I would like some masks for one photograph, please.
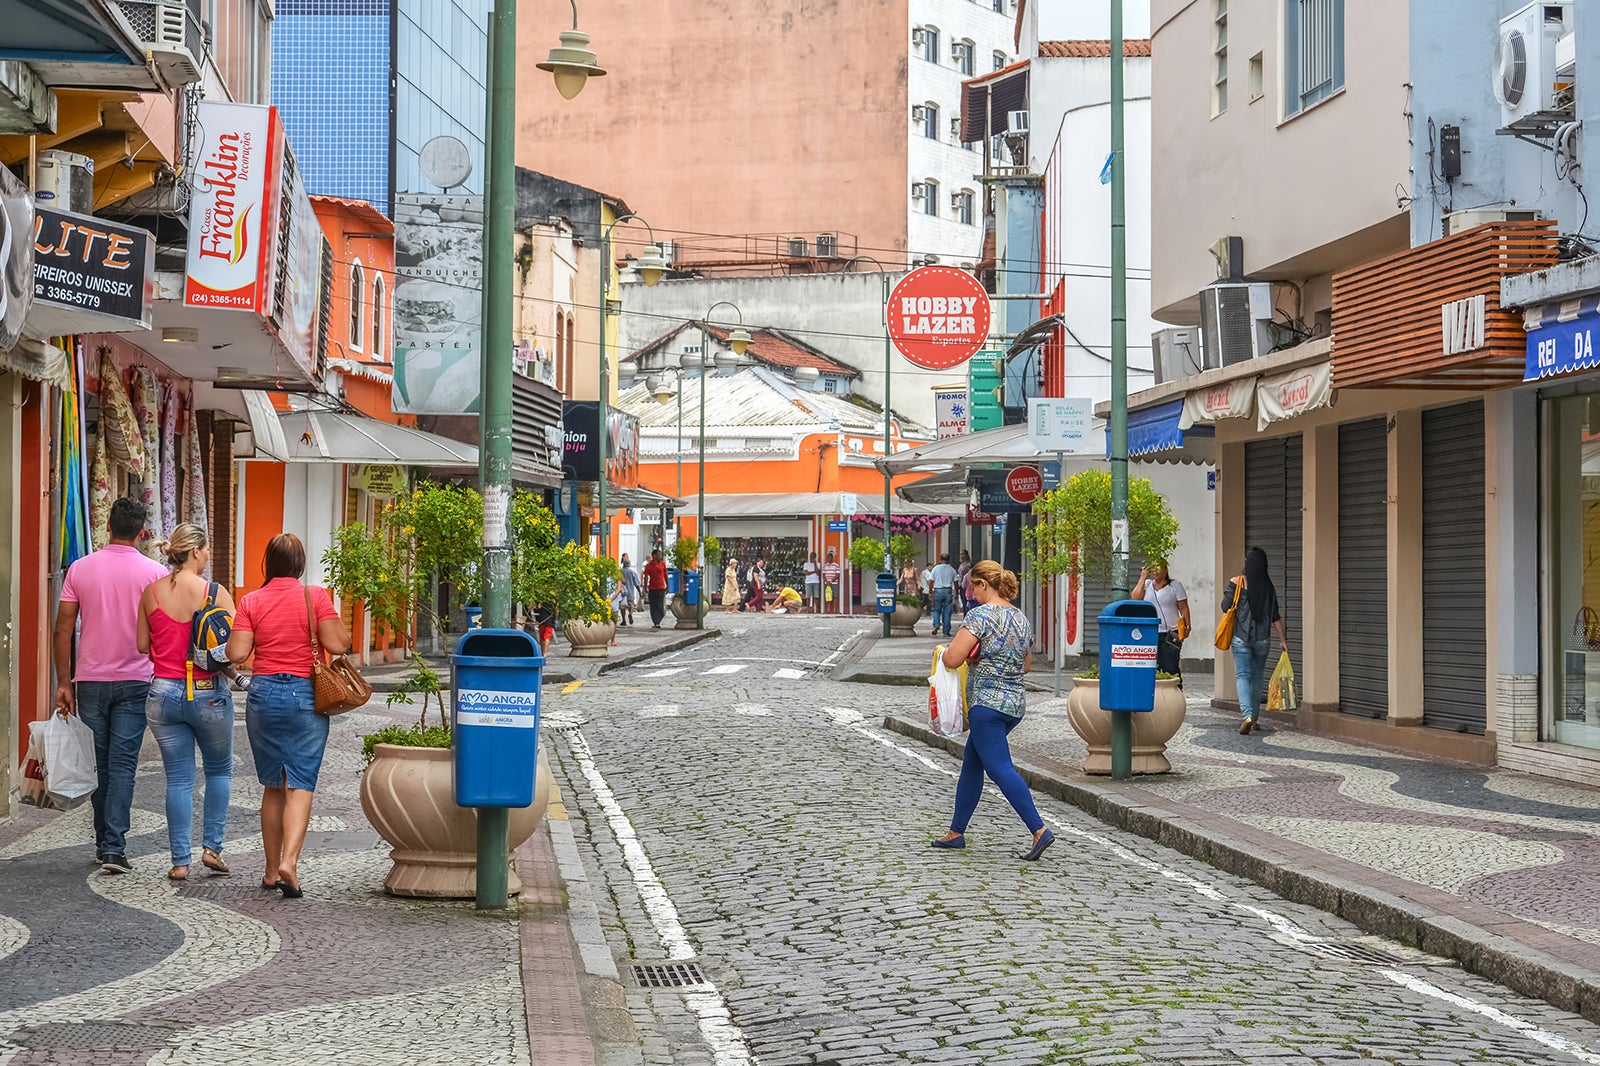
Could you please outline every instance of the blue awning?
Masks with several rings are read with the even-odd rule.
[[[1128,419],[1129,459],[1182,449],[1187,441],[1214,437],[1214,426],[1198,424],[1186,430],[1180,428],[1179,421],[1183,410],[1184,398],[1180,396],[1175,399],[1155,406],[1129,412]],[[1106,429],[1106,456],[1111,457],[1111,434],[1109,424]]]
[[[1557,320],[1528,331],[1526,345],[1525,381],[1533,381],[1565,374],[1596,369],[1600,364],[1600,335],[1600,314],[1590,310],[1566,321]]]

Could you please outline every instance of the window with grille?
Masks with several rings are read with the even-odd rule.
[[[1007,65],[1006,60],[1006,53],[1002,51],[994,51],[992,54],[992,70],[997,71],[1001,70]]]
[[[940,60],[940,33],[936,27],[928,26],[923,29],[923,59],[937,64]]]
[[[350,311],[348,337],[351,348],[358,351],[363,347],[365,282],[363,269],[360,263],[356,261],[351,268],[349,287]]]
[[[381,275],[374,278],[371,352],[374,358],[381,361],[384,357],[385,346],[383,342],[384,336],[385,288],[383,279]]]
[[[931,103],[924,106],[923,111],[923,131],[925,138],[939,140],[939,107]]]
[[[1213,11],[1214,17],[1212,39],[1213,48],[1212,75],[1213,79],[1211,96],[1212,104],[1211,115],[1215,117],[1225,112],[1228,105],[1228,0],[1213,0],[1214,6]]]
[[[953,199],[954,213],[958,222],[969,225],[973,224],[974,210],[974,197],[971,191],[963,190],[955,195]]]
[[[938,200],[939,192],[938,182],[928,181],[924,183],[923,214],[931,216],[939,216]]]
[[[1344,87],[1344,0],[1285,0],[1284,41],[1284,118],[1295,115],[1331,96]]]

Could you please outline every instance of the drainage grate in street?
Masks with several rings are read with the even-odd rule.
[[[1344,961],[1389,966],[1402,966],[1411,964],[1412,960],[1404,959],[1396,955],[1362,943],[1331,941],[1316,941],[1303,945],[1312,953]]]
[[[35,1050],[96,1050],[119,1051],[153,1050],[165,1047],[178,1027],[170,1026],[109,1022],[74,1022],[70,1023],[48,1023],[18,1031],[9,1038],[10,1042]]]
[[[191,880],[180,884],[177,890],[178,896],[184,898],[232,902],[248,900],[272,900],[278,898],[278,893],[255,887],[252,878],[237,879],[208,878],[198,881]]]
[[[640,964],[635,962],[632,966],[633,975],[640,986],[647,988],[690,988],[710,983],[697,963]]]

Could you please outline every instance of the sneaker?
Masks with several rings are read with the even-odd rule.
[[[108,854],[104,856],[101,866],[104,872],[110,874],[125,874],[133,872],[133,868],[125,856],[121,854]]]

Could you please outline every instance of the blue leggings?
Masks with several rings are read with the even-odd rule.
[[[1014,767],[1007,739],[1009,732],[1021,722],[1021,718],[1007,715],[986,706],[971,706],[969,713],[969,732],[956,791],[954,815],[950,827],[952,832],[964,833],[981,797],[984,772],[993,780],[1033,834],[1044,826],[1025,781]]]

